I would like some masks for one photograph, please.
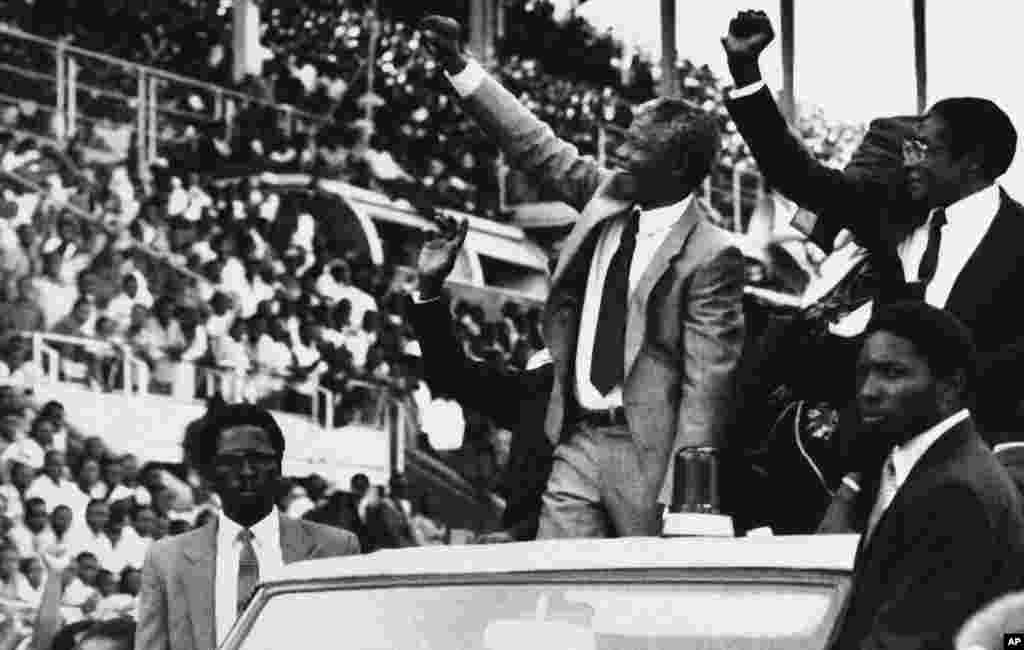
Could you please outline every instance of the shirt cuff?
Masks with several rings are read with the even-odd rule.
[[[762,80],[742,87],[729,90],[729,98],[733,100],[741,99],[753,95],[765,87],[765,82]]]
[[[454,75],[446,74],[457,94],[461,97],[467,97],[477,90],[487,76],[487,72],[478,62],[470,60],[462,71]]]
[[[440,297],[422,298],[420,290],[415,290],[411,292],[412,299],[414,304],[427,304],[436,302],[440,300]]]

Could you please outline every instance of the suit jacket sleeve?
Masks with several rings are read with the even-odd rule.
[[[809,235],[816,243],[827,243],[829,248],[841,229],[848,228],[865,247],[876,250],[878,246],[890,249],[892,236],[880,221],[878,207],[888,203],[881,187],[853,181],[838,170],[832,169],[817,161],[793,134],[767,88],[747,97],[727,100],[726,105],[739,131],[751,150],[767,181],[784,195],[802,207],[816,214],[818,219]]]
[[[672,458],[678,450],[691,445],[709,445],[721,447],[726,443],[726,430],[730,423],[736,396],[735,373],[743,345],[745,326],[742,304],[745,273],[743,256],[735,246],[720,248],[712,258],[694,272],[683,319],[684,352],[682,386]],[[659,501],[665,504],[671,503],[673,474],[671,458]]]
[[[155,544],[151,545],[147,552],[142,571],[137,618],[137,624],[135,640],[135,650],[169,650],[171,646],[168,633],[167,608],[167,597],[164,579],[159,570]]]
[[[580,212],[609,172],[605,170],[592,159],[581,155],[575,146],[557,137],[549,126],[539,119],[496,80],[488,74],[477,90],[463,100],[463,107],[487,134],[492,137],[508,158],[510,165],[526,172],[558,194],[561,199]]]
[[[879,607],[870,633],[860,644],[861,650],[912,650],[951,646],[956,631],[983,602],[989,583],[1001,579],[995,558],[1006,556],[997,531],[979,497],[966,486],[951,486],[936,489],[928,495],[926,503],[915,503],[908,517],[907,528],[909,537],[901,555],[903,561],[897,570],[888,572],[884,600]]]
[[[517,429],[520,418],[519,410],[522,402],[529,399],[535,391],[544,389],[537,380],[537,373],[500,372],[488,365],[467,359],[454,334],[452,321],[445,300],[436,300],[411,306],[410,316],[421,347],[427,383],[435,393],[449,395],[463,406],[486,415],[503,428]]]
[[[303,525],[309,525],[314,527],[314,533],[320,540],[322,550],[320,557],[332,557],[352,555],[357,555],[361,553],[361,546],[357,536],[350,531],[336,527],[308,522],[303,522]]]

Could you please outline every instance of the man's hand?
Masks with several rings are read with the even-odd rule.
[[[775,34],[770,20],[764,11],[740,11],[730,23],[728,34],[721,39],[724,48],[729,59],[756,61],[764,49],[774,40]]]
[[[727,55],[728,64],[736,86],[740,87],[761,81],[758,59],[760,55],[774,39],[775,34],[770,20],[764,11],[740,11],[730,23],[728,34],[720,40]]]
[[[436,15],[429,15],[420,22],[419,29],[422,34],[422,42],[430,54],[435,57],[448,73],[452,75],[457,74],[465,68],[466,61],[461,44],[461,37],[462,29],[460,24],[452,18]]]
[[[448,220],[435,237],[425,242],[419,253],[417,267],[419,275],[419,283],[422,299],[436,298],[439,294],[444,281],[453,268],[459,251],[465,240],[468,230],[468,219],[460,223],[453,220]]]

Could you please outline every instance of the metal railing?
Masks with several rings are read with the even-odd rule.
[[[83,130],[93,138],[92,143],[126,159],[133,148],[141,167],[159,157],[165,146],[181,138],[188,126],[199,127],[223,120],[230,130],[231,118],[249,106],[263,106],[273,110],[284,133],[308,132],[330,121],[328,117],[316,115],[212,84],[41,37],[0,23],[0,54],[6,61],[0,65],[0,80],[4,81],[4,92],[0,94],[0,105],[17,105],[30,100],[45,117],[37,125],[58,139],[70,138]]]

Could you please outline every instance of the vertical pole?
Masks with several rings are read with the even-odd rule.
[[[66,81],[68,90],[66,94],[67,106],[67,127],[66,131],[69,135],[73,135],[76,131],[77,117],[77,85],[78,65],[74,57],[68,57],[67,62],[67,79]]]
[[[260,16],[258,3],[254,0],[233,0],[233,75],[236,82],[241,81],[248,73],[258,77],[262,71],[262,61],[259,56],[259,32]]]
[[[738,165],[733,167],[732,181],[733,187],[733,219],[732,230],[735,232],[742,232],[742,174]]]
[[[782,113],[790,123],[794,123],[797,117],[795,100],[794,79],[794,0],[780,0],[780,22],[782,41],[783,88],[782,99]]]
[[[917,96],[917,113],[924,113],[927,108],[927,62],[926,39],[926,0],[913,0],[914,45],[915,51],[915,65]]]
[[[368,100],[372,97],[374,91],[375,81],[375,70],[377,55],[378,41],[380,33],[380,22],[378,16],[379,4],[379,0],[373,0],[372,7],[367,16],[370,22],[370,34],[366,70],[366,96]],[[365,108],[365,117],[372,125],[374,109],[373,102],[367,101]]]
[[[55,54],[56,56],[56,112],[59,119],[64,124],[62,134],[60,135],[61,139],[70,136],[73,130],[73,125],[70,121],[67,111],[67,95],[68,87],[66,82],[67,70],[66,72],[67,56],[65,41],[58,41]]]
[[[143,178],[148,167],[146,121],[147,101],[147,83],[145,71],[141,66],[137,71],[137,87],[136,128],[136,151],[138,162],[138,174]]]
[[[662,52],[661,67],[662,71],[661,90],[661,95],[665,97],[675,97],[679,95],[679,81],[677,72],[676,25],[676,0],[661,0],[661,24]]]

